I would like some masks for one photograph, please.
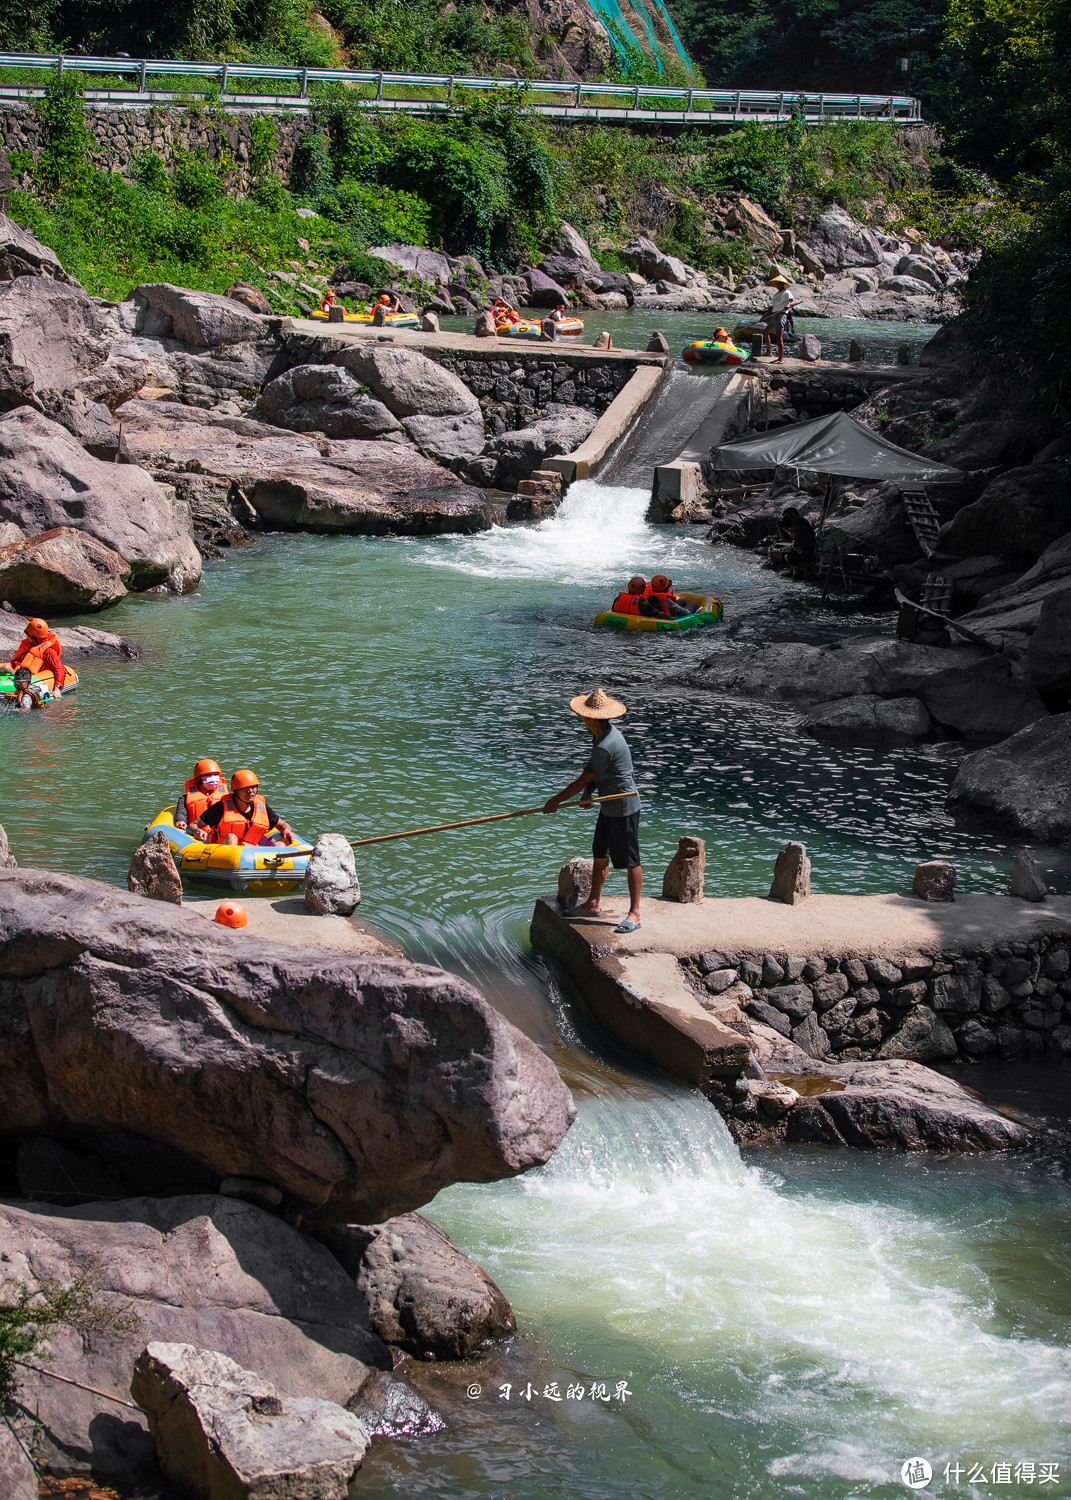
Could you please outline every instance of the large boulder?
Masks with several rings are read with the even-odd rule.
[[[140,653],[136,644],[127,637],[89,627],[57,627],[56,632],[62,646],[64,660],[69,663],[94,658],[136,659]],[[0,610],[0,660],[8,660],[24,636],[27,618],[15,613]]]
[[[287,1398],[317,1397],[355,1407],[377,1371],[390,1371],[390,1353],[371,1326],[366,1302],[331,1252],[278,1217],[239,1199],[203,1194],[90,1204],[77,1208],[0,1204],[0,1234],[6,1258],[0,1266],[0,1293],[6,1306],[15,1285],[68,1287],[82,1276],[101,1312],[121,1316],[86,1337],[77,1327],[62,1324],[49,1332],[50,1369],[80,1384],[63,1384],[27,1369],[19,1370],[17,1430],[37,1439],[41,1461],[56,1473],[92,1469],[99,1480],[137,1484],[153,1476],[156,1455],[143,1417],[105,1398],[128,1399],[132,1366],[148,1341],[199,1342],[253,1368]]]
[[[1066,697],[1071,696],[1071,581],[1062,588],[1050,594],[1043,602],[1037,627],[1028,645],[1023,665],[1025,679],[1035,687]]]
[[[294,949],[212,925],[192,912],[128,894],[101,883],[39,870],[3,870],[0,877],[0,1026],[8,1041],[0,1057],[0,1138],[44,1135],[92,1146],[139,1192],[161,1182],[210,1186],[235,1175],[271,1183],[310,1222],[377,1221],[418,1207],[454,1180],[489,1181],[524,1171],[550,1157],[574,1117],[571,1099],[550,1061],[468,984],[439,970],[395,960]]]
[[[64,284],[47,277],[26,276],[0,283],[0,392],[8,402],[32,401],[41,392],[61,393],[73,389],[105,364],[110,350],[101,315],[81,286]]]
[[[0,415],[0,521],[12,521],[30,535],[74,525],[130,563],[130,587],[140,590],[163,582],[183,592],[195,590],[201,574],[201,559],[190,532],[189,522],[171,495],[135,464],[107,464],[89,454],[63,426],[25,405]]]
[[[685,265],[677,258],[662,251],[648,238],[641,236],[633,239],[620,252],[623,259],[633,265],[653,282],[664,281],[683,288],[693,279]]]
[[[552,308],[561,303],[569,304],[568,292],[556,281],[541,271],[531,268],[524,273],[527,290],[526,303],[532,307],[545,307]]]
[[[26,1449],[19,1441],[7,1423],[0,1423],[0,1493],[8,1500],[38,1500],[39,1490],[37,1476]]]
[[[987,738],[1004,738],[1047,716],[1048,712],[1035,689],[1012,677],[1010,661],[1006,657],[994,655],[961,668],[954,667],[930,677],[922,686],[920,696],[935,720],[970,737]]]
[[[165,283],[137,285],[128,295],[139,311],[135,331],[156,338],[173,337],[196,347],[213,348],[226,344],[256,340],[264,334],[264,324],[261,317],[230,297],[207,292],[196,291]]]
[[[423,280],[441,285],[449,282],[454,274],[449,261],[445,254],[414,245],[395,244],[387,246],[373,246],[366,253],[381,260],[391,267]]]
[[[13,281],[30,275],[52,279],[64,284],[74,284],[54,252],[6,214],[0,211],[0,260],[6,262],[4,281]]]
[[[519,480],[528,478],[547,458],[571,452],[591,434],[597,420],[594,414],[584,408],[551,403],[545,409],[542,417],[525,428],[504,432],[487,443],[482,454],[469,468],[469,473],[477,483],[512,488]]]
[[[1071,486],[1064,464],[1054,461],[1011,469],[995,478],[975,501],[961,509],[941,530],[941,550],[963,556],[998,553],[1026,564],[1035,562],[1050,545],[1071,530]]]
[[[1066,751],[1071,733],[1071,713],[1064,713],[1036,722],[1001,743],[975,752],[962,762],[949,794],[950,804],[986,813],[1017,832],[1044,842],[1060,844],[1071,842],[1071,759]]]
[[[563,222],[551,238],[549,248],[553,253],[579,261],[589,269],[597,271],[599,267],[585,238],[572,225]]]
[[[342,834],[327,832],[318,836],[307,866],[304,897],[305,909],[319,915],[351,915],[360,903],[361,896],[354,855],[349,841]]]
[[[327,364],[296,366],[268,382],[258,396],[257,405],[274,424],[298,432],[321,432],[332,438],[378,438],[393,434],[403,436],[401,424],[381,401],[369,394],[366,387],[346,370]]]
[[[725,218],[726,226],[742,233],[746,239],[771,255],[780,255],[784,238],[782,232],[759,205],[745,196],[738,196]]]
[[[347,1487],[361,1463],[370,1438],[362,1421],[335,1403],[316,1398],[282,1398],[274,1385],[218,1352],[189,1344],[150,1342],[134,1366],[131,1394],[147,1416],[164,1478],[177,1489],[208,1500],[268,1500],[346,1500]]]
[[[1059,538],[1048,547],[1034,566],[1011,581],[985,594],[975,609],[962,618],[966,625],[1013,656],[1021,657],[1040,624],[1042,614],[1049,598],[1059,598],[1071,584],[1071,533]]]
[[[908,521],[899,488],[892,484],[884,484],[865,505],[827,522],[822,537],[824,548],[841,548],[850,553],[861,553],[875,556],[887,567],[913,560],[920,555],[920,545]]]
[[[71,613],[102,610],[118,603],[128,593],[124,582],[130,575],[130,566],[122,557],[89,534],[61,526],[0,548],[0,598],[31,614]]]
[[[124,448],[163,483],[172,484],[191,505],[225,515],[236,497],[246,519],[257,517],[270,528],[375,535],[416,535],[487,530],[493,522],[485,496],[403,442],[359,439],[314,442],[263,422],[237,417],[222,417],[176,403],[132,401],[124,413]]]
[[[485,436],[482,412],[476,397],[456,375],[412,349],[350,346],[331,356],[331,363],[349,372],[359,382],[368,386],[383,405],[399,420],[409,440],[427,456],[444,462],[475,456],[483,446]]]
[[[850,266],[876,266],[882,263],[882,248],[873,231],[863,227],[842,208],[836,205],[814,218],[807,232],[807,244],[828,272]]]
[[[330,1249],[354,1280],[366,1300],[373,1328],[385,1342],[424,1358],[463,1359],[472,1358],[486,1341],[516,1332],[516,1321],[508,1301],[485,1271],[456,1247],[442,1229],[418,1213],[397,1216],[380,1225],[329,1226],[317,1232],[317,1237]]]

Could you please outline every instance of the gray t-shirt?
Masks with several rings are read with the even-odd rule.
[[[595,744],[585,770],[593,775],[596,795],[608,795],[621,792],[637,792],[631,755],[624,737],[614,724],[610,723],[608,730]],[[599,812],[608,817],[621,817],[639,812],[641,808],[639,794],[602,805]]]

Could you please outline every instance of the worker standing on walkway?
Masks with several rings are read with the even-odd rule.
[[[589,760],[578,777],[544,805],[543,813],[550,814],[575,795],[593,790],[598,797],[627,792],[633,795],[602,805],[595,827],[592,850],[593,858],[591,893],[578,912],[591,917],[601,913],[601,895],[611,862],[615,869],[626,869],[630,903],[627,915],[614,929],[618,934],[639,930],[642,880],[638,832],[641,805],[636,786],[631,755],[623,735],[612,721],[628,712],[625,705],[598,688],[590,694],[573,697],[569,707],[581,718],[595,741]]]

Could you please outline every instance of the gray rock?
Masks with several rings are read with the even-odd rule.
[[[769,987],[779,985],[786,979],[785,970],[775,955],[767,953],[762,956],[762,973],[761,982],[764,987]]]
[[[568,292],[556,281],[542,272],[533,268],[523,274],[528,289],[527,296],[527,305],[534,308],[554,308],[560,303],[569,304]]]
[[[706,988],[713,994],[722,994],[738,982],[738,971],[734,968],[719,968],[705,974],[703,981]]]
[[[647,352],[666,354],[670,352],[668,342],[663,334],[659,332],[655,332],[651,334],[647,347]]]
[[[474,337],[496,337],[497,330],[494,318],[490,312],[482,311],[477,314],[474,325]]]
[[[970,1018],[956,1031],[956,1038],[959,1048],[970,1056],[983,1056],[997,1051],[999,1045],[995,1034],[978,1019]]]
[[[781,901],[786,904],[794,905],[808,898],[810,894],[810,877],[811,865],[804,845],[797,842],[789,842],[785,849],[778,853],[775,863],[774,875],[769,894],[769,899]]]
[[[333,1252],[367,1301],[372,1326],[384,1341],[422,1357],[451,1360],[472,1358],[484,1342],[516,1332],[516,1322],[510,1305],[497,1286],[478,1265],[456,1247],[442,1229],[418,1213],[398,1216],[380,1225],[333,1226],[320,1232],[319,1238]]]
[[[12,869],[17,868],[17,861],[11,849],[6,832],[0,824],[0,869]]]
[[[54,1474],[91,1469],[98,1482],[137,1486],[155,1477],[155,1453],[143,1418],[105,1398],[128,1398],[131,1369],[147,1342],[203,1342],[252,1367],[287,1397],[320,1397],[343,1406],[356,1404],[374,1368],[390,1371],[390,1352],[370,1327],[366,1304],[343,1269],[325,1248],[275,1216],[237,1200],[207,1195],[90,1204],[80,1208],[0,1206],[0,1236],[9,1259],[0,1269],[8,1282],[69,1284],[87,1269],[100,1307],[128,1314],[121,1326],[85,1337],[71,1327],[50,1334],[51,1369],[105,1394],[65,1385],[28,1370],[20,1374],[18,1431],[27,1438],[36,1432],[41,1464]]]
[[[273,310],[270,302],[263,292],[248,283],[242,282],[236,282],[225,291],[224,296],[241,304],[250,312],[264,316],[272,315]]]
[[[406,272],[423,280],[438,284],[448,284],[453,274],[449,259],[442,253],[413,245],[393,244],[388,246],[376,246],[369,249],[368,254],[386,262],[390,266]]]
[[[957,1053],[956,1041],[945,1022],[929,1006],[921,1005],[910,1012],[899,1030],[882,1045],[877,1054],[880,1059],[906,1059],[918,1062],[927,1062],[953,1056]]]
[[[230,297],[183,288],[165,283],[139,285],[131,291],[127,300],[133,300],[138,310],[138,319],[135,330],[160,339],[170,335],[190,345],[203,348],[258,339],[264,334],[264,324],[258,315]]]
[[[1047,885],[1040,873],[1039,867],[1030,848],[1022,848],[1015,856],[1010,887],[1010,894],[1021,899],[1037,902],[1044,902],[1049,891]]]
[[[1011,996],[996,977],[987,974],[981,977],[981,1009],[986,1012],[992,1014],[999,1012],[1011,1004]]]
[[[805,334],[801,340],[797,350],[797,357],[807,362],[817,362],[821,360],[822,354],[822,345],[817,336],[812,334]]]
[[[882,249],[873,232],[859,224],[841,207],[835,206],[816,217],[808,229],[807,244],[810,252],[816,256],[825,270],[837,270],[846,266],[879,266],[882,260]]]
[[[1066,697],[1071,695],[1071,582],[1065,587],[1053,590],[1042,602],[1037,626],[1029,641],[1023,663],[1024,677],[1031,685]]]
[[[829,1056],[831,1052],[828,1035],[819,1024],[816,1016],[812,1011],[799,1024],[793,1027],[791,1033],[792,1041],[809,1056],[815,1058],[824,1058]]]
[[[422,315],[421,328],[422,332],[435,333],[440,332],[439,316],[433,311],[427,311]]]
[[[543,417],[524,428],[505,432],[487,442],[478,463],[481,467],[480,483],[492,484],[528,478],[534,470],[541,468],[547,458],[571,452],[589,436],[597,420],[594,413],[577,406],[553,405]],[[485,465],[488,471],[485,478],[482,471]]]
[[[287,947],[216,926],[192,912],[131,895],[97,882],[42,871],[0,870],[0,1020],[9,1043],[0,1057],[0,1130],[9,1140],[28,1134],[80,1139],[135,1186],[210,1184],[237,1174],[273,1183],[309,1223],[379,1219],[417,1207],[456,1179],[496,1180],[548,1159],[574,1117],[571,1099],[549,1060],[465,982],[399,959],[342,956]],[[170,1017],[181,1014],[181,1046]]]
[[[851,996],[845,996],[819,1016],[820,1024],[829,1036],[836,1038],[842,1037],[854,1016],[856,1008],[856,999]]]
[[[1001,1150],[1024,1144],[1029,1135],[1024,1127],[1000,1114],[963,1088],[960,1084],[910,1060],[848,1064],[838,1071],[838,1079],[846,1085],[840,1091],[816,1095],[845,1143],[858,1149],[930,1150],[945,1151]]]
[[[940,549],[961,556],[997,554],[1028,564],[1036,561],[1048,547],[1068,532],[1068,519],[1071,514],[1071,485],[1064,467],[1057,460],[1009,469],[990,482],[977,500],[961,508],[941,530]]]
[[[775,986],[767,991],[767,998],[770,1004],[782,1012],[796,1019],[802,1019],[814,1009],[814,998],[810,988],[805,984]]]
[[[634,266],[652,281],[663,280],[683,288],[691,278],[683,263],[677,258],[662,252],[650,239],[640,236],[630,241],[620,252],[623,259]]]
[[[747,1003],[748,1013],[765,1025],[773,1028],[787,1038],[791,1030],[790,1022],[787,1015],[773,1006],[753,996]]]
[[[678,847],[663,876],[662,899],[685,904],[700,904],[704,898],[704,878],[706,858],[705,842],[691,835],[680,838]]]
[[[976,1012],[980,1009],[981,980],[978,972],[974,970],[966,972],[936,975],[930,983],[930,992],[933,1009],[940,1011]]]
[[[67,662],[98,658],[119,658],[136,659],[140,653],[135,643],[125,637],[88,627],[59,627],[55,630],[63,648],[63,658]],[[0,610],[0,659],[7,661],[23,637],[26,619],[18,614]]]
[[[1044,975],[1048,978],[1058,982],[1066,979],[1071,971],[1071,952],[1065,947],[1052,949],[1045,959],[1043,966]],[[2,831],[0,831],[0,849],[2,849]]]
[[[910,278],[922,283],[925,288],[940,292],[944,289],[945,279],[932,262],[918,255],[908,255],[901,258],[897,264],[895,274],[897,279]]]
[[[181,878],[171,853],[167,833],[162,829],[158,829],[137,847],[132,857],[127,878],[128,889],[135,894],[154,900],[182,905],[182,889]]]
[[[424,455],[443,463],[449,463],[455,460],[475,458],[483,449],[486,437],[482,413],[478,409],[458,415],[432,417],[416,416],[403,419],[403,425],[407,436]]]
[[[354,854],[349,842],[343,835],[336,833],[323,833],[318,836],[307,866],[304,899],[306,910],[319,914],[351,915],[360,903],[361,896]]]
[[[65,271],[55,253],[5,213],[0,213],[0,256],[7,259],[16,258],[31,268],[33,274],[65,284],[77,285]],[[15,279],[20,280],[29,279],[20,273]]]
[[[397,417],[440,417],[464,414],[479,409],[478,400],[458,377],[427,357],[412,349],[397,347],[350,346],[330,356],[330,363],[347,370],[357,381],[370,387],[379,400]]]
[[[740,964],[740,957],[736,953],[719,950],[712,950],[699,956],[698,963],[702,973],[707,974],[715,970],[725,968],[737,969]]]
[[[875,984],[890,986],[900,984],[904,977],[901,969],[884,958],[876,957],[871,957],[864,960],[864,964],[868,978]]]
[[[6,1500],[38,1500],[39,1489],[37,1475],[28,1455],[28,1445],[25,1449],[8,1425],[0,1421],[0,1492]]]
[[[551,250],[563,256],[571,257],[584,264],[588,269],[598,270],[598,264],[593,255],[590,246],[584,237],[572,225],[563,222],[555,232],[549,243]]]
[[[851,985],[856,986],[864,985],[868,978],[865,962],[861,959],[854,956],[841,960],[839,971],[846,975]]]
[[[347,371],[332,365],[298,365],[266,383],[257,399],[257,406],[277,425],[296,432],[320,431],[333,438],[373,438],[403,431],[401,424],[382,402],[371,396],[358,380]]]
[[[81,382],[99,370],[108,359],[109,345],[100,313],[82,288],[47,277],[21,276],[0,282],[0,390],[7,404],[29,402],[40,407],[47,392],[56,395],[77,389]]]
[[[850,553],[875,554],[886,567],[911,561],[920,555],[919,543],[909,523],[899,488],[891,483],[882,485],[876,494],[861,507],[828,521],[823,532],[823,549],[842,548]]]
[[[153,1342],[147,1345],[135,1365],[130,1394],[146,1414],[166,1481],[205,1500],[262,1500],[346,1500],[347,1486],[363,1459],[370,1438],[361,1420],[333,1402],[280,1396],[274,1385],[220,1353],[185,1344]]]
[[[923,701],[935,720],[968,736],[1004,738],[1047,716],[1045,705],[1036,690],[1013,678],[1010,663],[1006,657],[994,655],[987,660],[949,669],[930,678],[922,688]]]
[[[896,986],[890,990],[884,998],[890,1005],[907,1008],[923,1002],[927,995],[927,984],[923,979]]]
[[[966,805],[995,817],[1022,835],[1050,843],[1062,844],[1071,841],[1071,759],[1067,754],[1068,737],[1071,732],[1071,714],[1066,713],[1042,719],[999,744],[976,751],[962,762],[948,797],[953,806]]]
[[[916,868],[912,885],[912,892],[926,901],[953,902],[956,877],[955,867],[949,861],[931,860],[919,864]]]
[[[818,736],[850,734],[877,739],[923,739],[932,733],[933,723],[924,705],[915,696],[884,699],[872,694],[866,694],[817,705],[804,716],[801,726]]]
[[[848,993],[850,987],[847,975],[841,972],[831,973],[816,979],[811,985],[815,1008],[820,1011],[826,1011],[840,1003]]]
[[[933,289],[928,282],[916,277],[905,275],[896,275],[883,279],[879,285],[880,292],[893,293],[909,296],[930,296]]]
[[[192,538],[188,516],[177,506],[173,496],[133,463],[105,464],[85,451],[65,428],[24,405],[0,416],[0,521],[11,521],[31,536],[53,529],[75,526],[125,559],[131,568],[130,585],[137,590],[166,582],[186,593],[197,588],[202,560]]]
[[[113,550],[89,535],[67,527],[59,527],[0,546],[0,596],[29,614],[53,615],[57,613],[98,611],[116,605],[128,593],[123,581],[130,576],[130,565]]]

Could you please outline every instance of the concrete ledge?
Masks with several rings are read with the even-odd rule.
[[[747,1040],[710,1016],[687,987],[676,958],[666,953],[611,951],[604,924],[570,920],[562,915],[554,898],[538,899],[530,931],[533,947],[556,958],[581,993],[591,1013],[606,1034],[619,1045],[689,1085],[702,1088],[731,1082],[742,1075],[751,1058]]]
[[[284,318],[281,325],[284,335],[301,335],[339,341],[338,348],[347,343],[375,345],[387,343],[416,349],[430,357],[447,350],[489,360],[548,360],[565,363],[622,363],[655,368],[660,374],[666,357],[644,351],[613,348],[599,349],[576,340],[557,342],[498,338],[448,332],[430,333],[417,328],[327,323],[318,319]]]
[[[666,363],[664,355],[648,356],[648,360],[657,360],[658,364],[642,363],[599,419],[591,434],[573,453],[545,460],[542,467],[561,473],[565,484],[589,477],[605,459],[612,446],[622,437],[639,414],[650,402],[667,370],[672,367],[672,361]]]

